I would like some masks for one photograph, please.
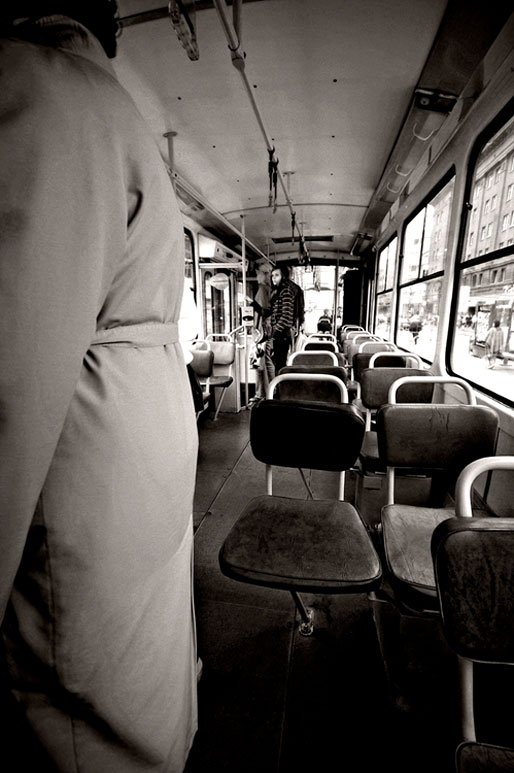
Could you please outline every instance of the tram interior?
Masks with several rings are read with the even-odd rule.
[[[205,0],[173,2],[162,7],[153,0],[118,0],[122,30],[113,69],[151,128],[174,187],[186,228],[186,285],[195,291],[202,338],[230,335],[240,348],[221,410],[215,415],[218,390],[198,417],[199,453],[193,516],[195,533],[195,596],[199,660],[199,727],[185,773],[272,773],[393,770],[397,773],[454,773],[455,751],[461,739],[456,656],[445,639],[438,614],[420,614],[392,604],[387,586],[381,595],[304,593],[305,603],[314,610],[315,634],[302,636],[298,612],[288,591],[234,581],[220,572],[219,550],[249,500],[266,493],[264,465],[253,456],[248,431],[259,379],[250,359],[254,319],[252,304],[260,280],[268,283],[271,265],[286,265],[305,290],[306,304],[305,334],[316,333],[317,318],[328,308],[333,315],[342,308],[341,324],[372,325],[369,288],[377,266],[377,242],[446,143],[457,130],[507,54],[512,55],[514,16],[508,3],[443,0]],[[509,710],[514,682],[507,665],[476,668],[477,718],[481,736],[489,743],[514,748],[514,733]],[[379,551],[379,514],[385,502],[385,474],[365,476],[357,463],[346,473],[345,500],[357,505]],[[404,350],[433,354],[441,342],[435,312],[418,344],[399,312],[395,340]],[[273,490],[283,497],[308,498],[297,468],[276,470]],[[306,474],[315,499],[337,498],[336,473],[312,470]],[[426,503],[425,478],[412,474],[398,484],[404,502]],[[506,362],[489,378],[506,383],[514,363]],[[506,486],[500,502],[513,515],[510,488]]]
[[[271,265],[286,264],[304,289],[306,300],[305,333],[314,333],[322,311],[342,309],[342,323],[365,322],[369,313],[368,281],[375,271],[377,239],[462,121],[491,78],[490,71],[512,47],[513,17],[505,4],[438,0],[348,1],[269,0],[181,3],[182,19],[176,23],[150,0],[119,0],[123,32],[114,70],[151,126],[174,185],[187,228],[188,279],[199,303],[203,337],[225,336],[239,327],[261,281],[268,283]],[[214,422],[215,403],[197,417],[200,442],[194,512],[195,540],[195,592],[201,677],[199,681],[199,728],[186,773],[253,771],[338,770],[453,771],[460,732],[455,656],[444,639],[438,616],[410,613],[381,596],[305,594],[315,614],[315,635],[301,636],[298,615],[289,592],[234,581],[222,575],[217,554],[248,500],[265,492],[264,466],[253,457],[249,441],[250,402],[257,389],[256,372],[238,360],[235,379]],[[513,747],[512,728],[502,707],[512,687],[510,672],[501,666],[477,671],[480,733],[491,743]],[[357,465],[346,474],[345,499],[357,504],[373,534],[384,502],[384,478],[363,477]],[[436,345],[437,314],[418,343],[400,312],[396,340],[405,349],[432,356]],[[279,495],[306,498],[297,469],[278,470],[274,481]],[[309,482],[316,499],[336,496],[334,474],[311,470]],[[405,501],[424,502],[423,482],[415,475],[399,483]],[[245,347],[252,331],[252,310],[244,334]],[[438,199],[445,202],[452,192],[442,187]],[[418,310],[415,297],[408,307],[410,316]]]

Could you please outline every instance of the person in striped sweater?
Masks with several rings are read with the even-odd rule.
[[[294,295],[287,274],[287,268],[277,267],[273,269],[271,276],[273,288],[271,298],[271,336],[273,344],[273,361],[275,369],[275,375],[278,375],[281,368],[285,367],[291,340],[291,329],[294,324]]]

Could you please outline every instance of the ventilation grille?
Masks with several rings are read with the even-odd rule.
[[[304,242],[333,242],[334,239],[334,235],[321,235],[319,236],[304,236]],[[291,243],[292,240],[291,237],[278,237],[271,240],[276,244]],[[295,236],[295,241],[299,241],[298,240]]]

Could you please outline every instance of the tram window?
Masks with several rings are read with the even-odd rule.
[[[457,304],[450,359],[452,371],[493,393],[511,401],[514,382],[514,250],[512,243],[514,235],[514,221],[512,217],[512,192],[514,184],[514,118],[510,117],[493,135],[489,133],[476,158],[472,174],[470,196],[478,208],[478,222],[482,222],[485,211],[485,204],[478,193],[486,184],[491,188],[490,194],[496,198],[497,206],[488,216],[485,246],[479,251],[469,238],[471,231],[471,217],[466,224],[465,249],[459,265]],[[499,322],[502,338],[502,357],[489,358],[486,343],[487,332],[495,321]]]
[[[407,224],[404,235],[398,310],[399,318],[396,335],[396,342],[399,346],[416,352],[426,360],[433,361],[435,355],[443,272],[447,250],[454,181],[453,177],[449,182],[445,183]]]
[[[378,259],[377,282],[377,291],[375,311],[375,325],[374,330],[376,334],[388,339],[391,335],[392,311],[392,291],[394,282],[395,264],[398,240],[395,236],[379,253]]]
[[[185,266],[184,275],[189,285],[193,290],[194,296],[196,302],[196,281],[194,267],[194,253],[193,238],[190,232],[184,229]]]

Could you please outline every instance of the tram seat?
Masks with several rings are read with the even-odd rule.
[[[343,340],[342,347],[342,351],[346,361],[347,361],[350,347],[353,343],[368,341],[376,341],[377,339],[373,334],[363,331],[357,331],[353,333],[349,333],[347,337]]]
[[[371,339],[363,341],[359,339],[350,345],[347,356],[347,366],[350,370],[350,378],[355,381],[354,358],[357,354],[363,353],[394,352],[398,349],[395,344],[391,342],[373,340]]]
[[[359,325],[346,324],[341,326],[341,340],[345,340],[350,333],[367,332],[363,327]]]
[[[286,366],[280,370],[279,375],[298,374],[306,376],[303,380],[286,380],[281,383],[280,390],[280,399],[287,399],[307,401],[336,402],[341,402],[341,391],[337,384],[330,379],[314,380],[308,377],[313,374],[333,376],[339,379],[346,387],[347,379],[346,369],[339,367],[326,367]],[[348,396],[346,402],[350,401]]]
[[[222,390],[217,403],[213,420],[217,420],[220,409],[227,390],[232,384],[234,380],[233,375],[233,370],[236,352],[236,345],[234,342],[225,340],[221,341],[210,340],[209,345],[214,354],[213,374],[209,380],[209,386],[211,389],[220,389]]]
[[[370,367],[404,368],[407,367],[421,367],[421,361],[418,355],[414,355],[404,352],[387,351],[379,352],[362,351],[355,354],[353,358],[353,365],[354,377],[352,381],[358,394],[356,399],[360,401],[360,385],[363,371]],[[356,406],[361,410],[362,403],[356,402]],[[409,362],[414,362],[415,360],[416,364],[409,365]]]
[[[336,341],[327,340],[323,340],[307,340],[304,344],[302,348],[303,351],[329,351],[338,352],[338,347]]]
[[[347,357],[347,367],[350,373],[350,381],[357,394],[357,399],[360,399],[360,378],[363,370],[364,361],[358,359],[364,355],[368,355],[368,362],[375,353],[394,353],[396,350],[396,345],[390,342],[381,341],[381,342],[369,339],[361,342],[357,345],[351,345]],[[357,364],[360,368],[357,372]],[[402,366],[403,360],[400,364]]]
[[[301,350],[290,354],[286,365],[308,367],[326,367],[339,366],[338,358],[335,352],[309,351],[305,351]]]
[[[382,566],[363,521],[354,506],[344,501],[344,484],[340,480],[339,499],[323,500],[289,498],[272,494],[271,466],[303,468],[339,472],[344,480],[344,471],[352,467],[358,455],[364,431],[364,421],[352,405],[267,399],[253,406],[250,419],[250,443],[255,458],[266,465],[267,494],[253,499],[244,510],[223,543],[219,556],[221,572],[234,580],[272,588],[288,590],[292,595],[301,619],[300,631],[307,636],[313,631],[312,610],[307,610],[299,593],[346,594],[368,593],[379,587]]]
[[[474,704],[474,663],[485,664],[488,686],[495,677],[495,664],[514,665],[514,571],[512,557],[514,553],[514,518],[472,518],[472,486],[478,476],[496,470],[514,470],[514,456],[498,456],[477,460],[466,467],[457,480],[455,503],[455,516],[438,525],[432,534],[431,549],[443,632],[449,646],[457,655],[460,673],[461,741],[456,751],[456,773],[488,773],[514,770],[514,748],[497,745],[498,740],[511,744],[510,728],[506,739],[500,735],[494,738],[483,722],[475,721]],[[490,691],[488,696],[494,696],[495,706],[488,703],[481,717],[492,715],[489,721],[494,722],[495,712],[503,713],[510,696],[505,695],[505,701],[498,700],[497,691]],[[498,689],[508,692],[509,687],[504,685],[505,675],[502,671],[495,681],[502,680]],[[487,698],[480,693],[481,702]],[[494,743],[484,741],[488,736]]]
[[[455,404],[395,404],[390,402],[378,411],[376,419],[379,453],[387,468],[387,504],[382,508],[381,517],[383,548],[386,564],[385,575],[399,606],[420,613],[437,610],[437,596],[430,547],[431,536],[437,524],[455,515],[452,498],[457,477],[468,463],[495,453],[499,422],[497,412],[486,406]],[[431,476],[430,496],[426,506],[398,504],[395,497],[395,470],[407,469]],[[391,393],[403,379],[399,379],[391,389]],[[487,515],[483,509],[476,514]]]
[[[377,434],[372,427],[372,420],[377,410],[387,403],[389,391],[392,384],[401,377],[412,376],[418,376],[424,379],[431,375],[429,371],[418,368],[396,367],[374,367],[363,370],[361,381],[361,399],[353,402],[358,409],[364,411],[366,426],[366,432],[359,458],[363,473],[387,472],[385,466],[379,456]],[[431,403],[433,395],[434,385],[431,381],[426,384],[419,383],[405,384],[399,391],[397,402],[402,403]]]
[[[337,346],[337,340],[336,336],[331,333],[319,332],[307,336],[304,342],[304,347],[306,343],[313,342],[320,342],[324,341],[333,343]]]
[[[214,356],[214,352],[209,349],[194,347],[191,351],[193,357],[190,366],[197,376],[202,391],[203,409],[195,411],[197,419],[201,413],[208,408],[210,400],[210,381],[213,372]]]
[[[305,344],[301,351],[306,352],[312,351],[319,352],[330,352],[335,354],[339,366],[344,367],[345,359],[342,353],[339,351],[337,343],[330,341],[314,341],[310,340]]]

